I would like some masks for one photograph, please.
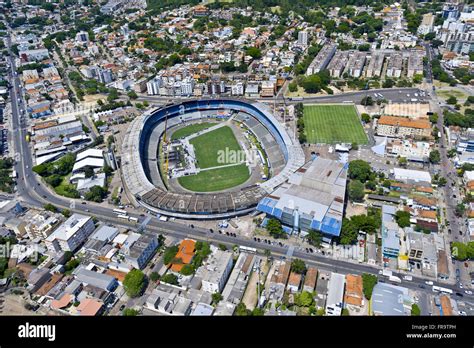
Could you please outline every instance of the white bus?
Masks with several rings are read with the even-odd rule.
[[[252,253],[255,254],[257,253],[257,249],[255,248],[248,247],[244,246],[240,246],[239,248],[240,252]]]
[[[137,223],[138,222],[138,218],[134,217],[129,217],[129,221],[131,221]]]
[[[120,214],[117,216],[117,218],[127,220],[127,222],[130,218],[129,216]]]
[[[437,286],[433,286],[432,289],[433,292],[439,292],[448,294],[452,294],[454,292],[450,289],[449,289]]]
[[[113,209],[113,212],[120,215],[126,215],[128,214],[127,211],[119,209]]]

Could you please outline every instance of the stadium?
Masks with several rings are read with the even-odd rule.
[[[185,219],[215,219],[247,214],[254,210],[261,199],[271,193],[304,164],[304,154],[300,145],[273,116],[267,106],[257,102],[238,99],[199,99],[168,105],[148,112],[134,119],[124,137],[122,145],[121,168],[125,191],[134,203],[158,214]]]

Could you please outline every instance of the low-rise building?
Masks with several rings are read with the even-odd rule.
[[[288,280],[287,287],[287,288],[290,292],[295,293],[299,291],[300,286],[302,277],[301,274],[295,273],[296,272],[291,272]]]
[[[315,289],[318,275],[318,270],[314,267],[308,267],[305,277],[304,281],[303,290],[307,291],[312,293]]]
[[[160,289],[154,289],[147,299],[145,304],[148,309],[155,310],[163,314],[170,315],[177,315],[181,316],[190,315],[192,308],[192,301],[172,291],[168,292]]]
[[[423,275],[436,277],[437,273],[438,255],[434,235],[417,232],[408,230],[406,234],[406,240],[407,244],[409,261],[413,266],[418,265]]]
[[[431,183],[431,176],[429,172],[425,171],[413,170],[401,168],[394,168],[393,171],[393,175],[395,180],[406,182],[424,182]]]
[[[346,287],[345,291],[344,302],[346,305],[350,305],[358,307],[362,306],[364,302],[363,287],[362,276],[358,275],[348,274],[346,277]]]
[[[109,275],[103,273],[99,273],[91,270],[89,270],[82,266],[75,271],[76,280],[84,284],[106,291],[112,291],[116,288],[118,284],[116,278]]]
[[[408,309],[406,308],[410,301],[408,293],[408,289],[393,285],[379,282],[374,286],[371,301],[371,310],[373,315],[380,316],[403,316],[408,314]]]
[[[403,138],[407,137],[426,138],[431,138],[431,123],[427,120],[414,120],[407,118],[403,117],[389,116],[381,116],[377,123],[376,131],[377,135],[391,137],[398,137]]]
[[[143,269],[154,254],[159,246],[157,238],[155,234],[149,233],[144,233],[140,235],[138,240],[134,242],[132,246],[130,247],[129,252],[125,257],[126,262],[131,266],[137,269]]]
[[[332,273],[328,283],[328,290],[326,304],[326,315],[336,316],[340,316],[342,313],[344,299],[345,283],[345,276],[341,274],[336,273]]]
[[[400,234],[399,227],[396,221],[395,222],[396,207],[387,205],[382,205],[382,224],[381,228],[382,242],[382,253],[384,258],[398,258],[400,249]]]

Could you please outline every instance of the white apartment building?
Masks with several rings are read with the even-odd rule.
[[[306,31],[299,31],[298,34],[298,44],[302,46],[307,46],[308,44],[308,32]]]
[[[53,252],[66,251],[75,251],[95,229],[94,223],[91,217],[75,213],[61,225],[50,235],[45,240],[46,245],[49,250]]]
[[[200,268],[195,274],[202,279],[202,290],[208,292],[212,294],[217,292],[221,292],[223,288],[232,269],[233,261],[233,257],[232,253],[228,251],[224,251],[217,249],[209,256],[208,260],[205,265]]]

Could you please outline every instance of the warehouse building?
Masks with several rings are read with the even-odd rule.
[[[293,231],[299,231],[306,232],[312,229],[321,231],[327,239],[339,236],[341,230],[347,177],[347,166],[337,161],[317,157],[316,159],[302,167],[290,177],[288,181],[280,186],[270,195],[261,200],[257,206],[257,210],[264,212],[270,217],[279,218],[283,225],[288,227]]]

